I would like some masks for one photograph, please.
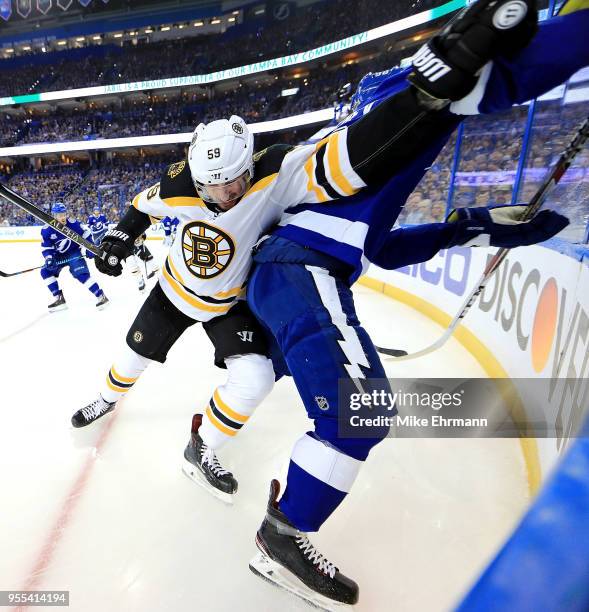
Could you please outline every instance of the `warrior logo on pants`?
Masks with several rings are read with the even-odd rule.
[[[230,263],[235,253],[234,241],[228,234],[211,225],[198,221],[186,225],[183,231],[182,240],[182,245],[185,262],[190,272],[199,278],[208,279],[215,277],[222,273]]]

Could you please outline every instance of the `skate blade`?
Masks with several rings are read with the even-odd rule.
[[[228,505],[233,505],[234,501],[234,495],[228,494],[219,490],[212,486],[195,466],[185,459],[182,468],[183,473],[192,481],[199,485],[209,492],[213,496],[219,499]]]
[[[97,305],[96,308],[98,310],[103,310],[108,306],[110,302],[106,302],[106,303],[101,305]]]
[[[292,573],[282,566],[268,557],[265,553],[259,551],[257,555],[250,561],[249,566],[250,570],[256,575],[266,581],[296,596],[312,607],[329,612],[342,612],[346,611],[353,612],[354,608],[352,605],[332,600],[310,589]]]
[[[50,308],[47,310],[51,313],[53,313],[61,311],[68,309],[68,308],[67,304],[63,304],[63,305],[52,308]]]

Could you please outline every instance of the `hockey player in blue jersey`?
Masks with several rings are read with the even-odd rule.
[[[279,482],[272,481],[266,516],[255,538],[260,552],[249,565],[254,572],[320,607],[356,603],[359,595],[358,585],[343,574],[312,545],[306,534],[320,529],[346,496],[370,450],[388,434],[386,426],[352,434],[340,431],[338,382],[348,380],[364,391],[391,391],[374,345],[357,318],[350,288],[369,261],[390,269],[430,259],[438,250],[456,245],[524,246],[548,239],[566,226],[569,220],[552,211],[545,210],[527,223],[518,222],[525,206],[457,210],[443,223],[391,230],[406,200],[464,115],[503,110],[550,90],[589,63],[589,50],[584,33],[589,32],[589,9],[546,22],[529,46],[535,13],[534,2],[484,0],[467,9],[414,56],[412,68],[372,77],[363,82],[354,116],[333,135],[316,144],[326,152],[310,170],[309,180],[314,182],[325,203],[303,205],[285,215],[272,235],[261,243],[254,257],[256,265],[248,284],[249,307],[274,337],[315,428],[300,438],[292,450],[286,488],[279,500]],[[392,94],[409,90],[409,80],[419,91],[417,97],[429,108],[438,110],[446,125],[436,134],[423,132],[423,152],[404,165],[395,158],[395,148],[402,137],[402,130],[377,149],[371,148],[374,134],[382,133],[392,119],[386,108]],[[352,172],[340,172],[329,153],[345,133]],[[360,179],[367,187],[354,195],[348,187]],[[579,9],[589,8],[589,2],[574,0]]]
[[[79,245],[78,245],[50,226],[46,225],[41,229],[42,242],[41,247],[43,256],[46,264],[40,269],[41,276],[45,281],[49,290],[56,299],[48,306],[50,313],[67,308],[66,302],[58,282],[59,273],[67,266],[74,278],[87,287],[92,294],[97,298],[96,307],[100,310],[107,305],[108,299],[98,284],[92,279]],[[51,212],[59,222],[66,225],[85,238],[89,237],[89,231],[84,232],[79,222],[67,218],[67,209],[63,203],[58,202],[52,206]]]
[[[91,239],[94,244],[99,245],[108,230],[109,223],[106,216],[101,211],[100,207],[97,204],[93,209],[93,213],[88,217],[87,224]]]
[[[164,230],[164,234],[163,247],[171,247],[175,238],[176,232],[179,222],[178,218],[172,218],[168,216],[162,219],[162,222]]]

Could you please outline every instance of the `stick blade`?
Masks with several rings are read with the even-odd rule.
[[[395,357],[402,357],[408,355],[407,351],[399,349],[394,349],[376,346],[375,345],[376,351],[384,355]]]

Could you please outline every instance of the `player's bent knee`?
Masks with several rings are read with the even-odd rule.
[[[141,355],[128,346],[124,346],[118,360],[115,362],[123,364],[126,370],[142,371],[148,367],[153,361],[153,360]]]
[[[227,358],[225,362],[228,372],[227,386],[240,395],[240,397],[254,401],[261,401],[272,391],[275,379],[275,375],[271,360],[265,356],[260,354],[246,354]]]

